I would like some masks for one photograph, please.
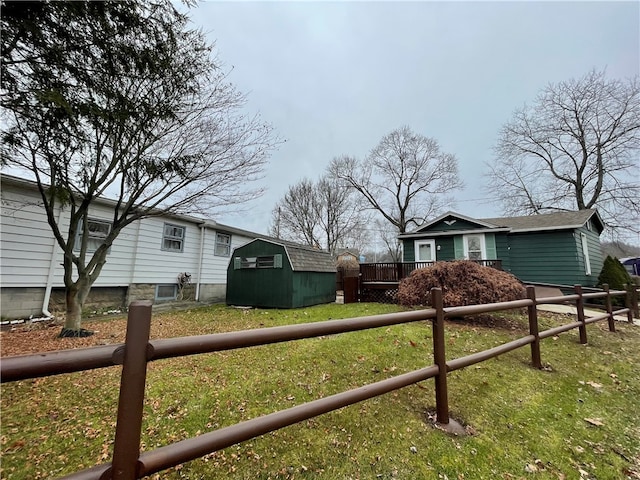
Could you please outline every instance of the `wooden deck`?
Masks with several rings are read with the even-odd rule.
[[[371,283],[392,282],[396,284],[402,279],[408,276],[414,270],[431,266],[436,262],[398,262],[392,263],[366,263],[360,264],[360,281],[367,284]],[[488,266],[502,271],[502,265],[501,260],[474,260],[474,262],[484,266]]]
[[[407,277],[414,270],[431,266],[436,262],[389,262],[385,263],[366,263],[360,264],[359,287],[359,301],[371,301],[385,303],[396,303],[398,287],[400,280]],[[502,265],[501,260],[478,260],[474,262],[500,270],[502,270]]]

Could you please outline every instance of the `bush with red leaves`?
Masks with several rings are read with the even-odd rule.
[[[526,298],[526,290],[521,282],[514,276],[506,272],[483,266],[471,261],[454,261],[452,262],[436,262],[433,266],[412,271],[410,275],[400,282],[398,290],[398,302],[402,305],[408,306],[431,305],[430,290],[435,287],[441,288],[443,292],[443,302],[445,307],[454,306],[474,305],[508,301]]]

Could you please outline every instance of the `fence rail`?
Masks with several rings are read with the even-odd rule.
[[[449,423],[447,376],[449,372],[475,364],[527,345],[531,346],[531,363],[534,368],[541,368],[540,340],[576,328],[580,329],[580,343],[587,343],[586,325],[607,318],[610,331],[615,331],[614,315],[631,314],[628,308],[613,311],[611,297],[625,295],[625,291],[605,291],[583,294],[581,286],[575,286],[575,295],[537,299],[534,287],[528,286],[526,299],[509,302],[443,308],[441,289],[432,289],[433,308],[424,310],[216,334],[149,341],[151,302],[135,302],[130,306],[125,344],[3,358],[0,367],[1,382],[6,382],[123,364],[112,462],[99,465],[63,478],[79,480],[137,479],[281,428],[431,378],[435,379],[436,421],[446,428]],[[432,321],[434,364],[394,377],[216,430],[140,454],[140,442],[147,363],[153,360],[255,346],[420,321]],[[506,310],[527,307],[530,334],[507,343],[463,357],[447,360],[444,323],[447,318]],[[563,303],[568,300],[576,300],[577,320],[539,333],[536,306],[542,303]],[[607,312],[588,319],[584,316],[583,299],[587,298],[604,298]]]

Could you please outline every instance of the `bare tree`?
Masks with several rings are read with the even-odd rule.
[[[272,213],[272,224],[269,230],[270,234],[276,237],[299,242],[310,246],[319,247],[321,242],[319,235],[319,221],[317,213],[315,188],[312,181],[306,178],[290,187],[286,194],[277,204]]]
[[[35,178],[52,232],[63,252],[64,282],[66,289],[66,331],[80,333],[82,305],[107,260],[108,249],[124,227],[141,218],[172,213],[201,213],[247,200],[260,192],[246,186],[261,176],[266,157],[274,144],[270,127],[239,112],[246,100],[228,81],[201,32],[187,29],[188,17],[176,11],[170,1],[110,1],[104,2],[7,2],[3,7],[2,69],[8,83],[2,93],[3,121],[3,156],[9,166],[24,168]],[[97,198],[104,195],[115,200],[111,222],[101,244],[91,253],[89,246],[89,214]],[[60,209],[68,210],[69,223],[65,230],[58,222]]]
[[[547,211],[597,208],[608,227],[639,231],[640,180],[638,166],[638,153],[640,145],[640,85],[637,77],[625,81],[607,79],[604,72],[593,70],[581,78],[548,85],[538,96],[533,105],[517,110],[510,121],[502,128],[495,150],[497,158],[489,165],[488,190],[494,201],[499,202],[505,214],[535,214]]]
[[[330,166],[330,174],[360,193],[372,209],[378,212],[397,229],[397,233],[405,233],[409,227],[421,224],[427,218],[434,216],[453,201],[449,194],[455,189],[461,188],[462,184],[458,176],[457,158],[452,154],[442,152],[437,141],[415,133],[406,126],[387,134],[365,159],[359,161],[352,157],[345,156],[334,159]]]
[[[283,199],[279,201],[272,213],[271,235],[296,241],[312,246],[324,248],[334,255],[337,248],[346,246],[355,247],[362,241],[363,230],[366,226],[367,218],[350,189],[325,176],[315,183],[308,179],[303,180],[297,184],[290,187]]]

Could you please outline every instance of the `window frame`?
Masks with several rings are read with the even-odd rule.
[[[178,289],[178,285],[176,284],[157,284],[156,286],[154,299],[158,301],[168,301],[175,300],[177,299]],[[164,287],[173,287],[173,296],[159,296],[160,289]]]
[[[464,258],[468,260],[472,260],[469,254],[469,247],[468,242],[469,238],[474,237],[480,237],[480,259],[472,259],[475,260],[487,260],[486,242],[484,233],[473,233],[469,234],[463,235],[463,250]]]
[[[91,240],[99,240],[101,244],[104,243],[104,239],[111,233],[112,227],[112,222],[108,220],[91,217],[87,217],[87,223],[89,224],[94,223],[108,226],[108,232],[104,235],[97,235],[89,231],[87,242],[87,246],[86,253],[94,253],[99,247],[93,248],[91,246]],[[73,250],[79,252],[80,250],[84,229],[82,218],[78,223],[78,228],[74,242],[74,246]],[[110,251],[110,247],[107,252],[108,254]]]
[[[177,253],[183,253],[186,234],[186,228],[184,225],[180,225],[167,222],[163,222],[163,229],[161,245],[161,250],[163,251]],[[182,230],[182,236],[168,235],[166,231],[167,227],[173,228],[177,228]],[[170,248],[165,245],[166,241],[180,241],[180,248]]]
[[[584,262],[585,271],[585,275],[589,276],[592,274],[591,263],[589,252],[587,235],[581,232],[580,235],[581,244]]]
[[[214,255],[222,257],[230,257],[231,251],[231,242],[232,238],[231,234],[220,232],[216,232],[214,248]],[[220,253],[218,248],[222,248],[226,251],[224,253]],[[220,238],[227,238],[227,241],[220,242]]]
[[[269,269],[283,269],[282,260],[282,254],[271,254],[269,255],[259,255],[243,257],[239,256],[234,257],[234,270],[246,270]]]

